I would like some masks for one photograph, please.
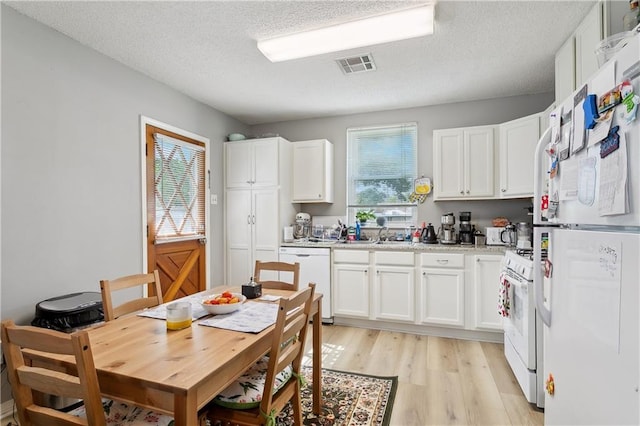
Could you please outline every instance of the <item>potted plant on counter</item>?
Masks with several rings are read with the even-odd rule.
[[[376,217],[373,210],[371,209],[369,210],[360,210],[356,212],[356,219],[363,225],[370,219],[375,219]]]

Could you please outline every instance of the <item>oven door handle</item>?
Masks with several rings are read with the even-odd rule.
[[[533,283],[537,314],[539,315],[544,324],[550,327],[552,314],[551,310],[547,308],[544,302],[544,281],[542,271],[542,261],[541,252],[542,232],[550,233],[555,228],[534,226],[534,246],[538,249],[534,249]]]

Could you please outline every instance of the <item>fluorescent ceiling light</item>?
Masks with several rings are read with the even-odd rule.
[[[417,37],[432,34],[434,25],[434,4],[404,10],[313,30],[256,42],[258,48],[271,62],[277,62],[355,48]]]

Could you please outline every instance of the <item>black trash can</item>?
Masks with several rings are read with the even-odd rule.
[[[38,303],[35,309],[35,316],[30,325],[70,333],[88,327],[103,321],[104,317],[101,295],[99,292],[80,292],[47,299]],[[61,397],[48,394],[39,394],[39,403],[58,410],[67,411],[78,406],[81,400]]]
[[[51,298],[40,302],[36,305],[35,316],[31,324],[38,327],[47,328],[70,333],[89,326],[104,320],[103,309],[101,295],[99,292],[80,292]]]

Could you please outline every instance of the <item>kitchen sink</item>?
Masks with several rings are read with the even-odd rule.
[[[411,245],[414,243],[407,241],[379,241],[374,244],[383,245]]]

